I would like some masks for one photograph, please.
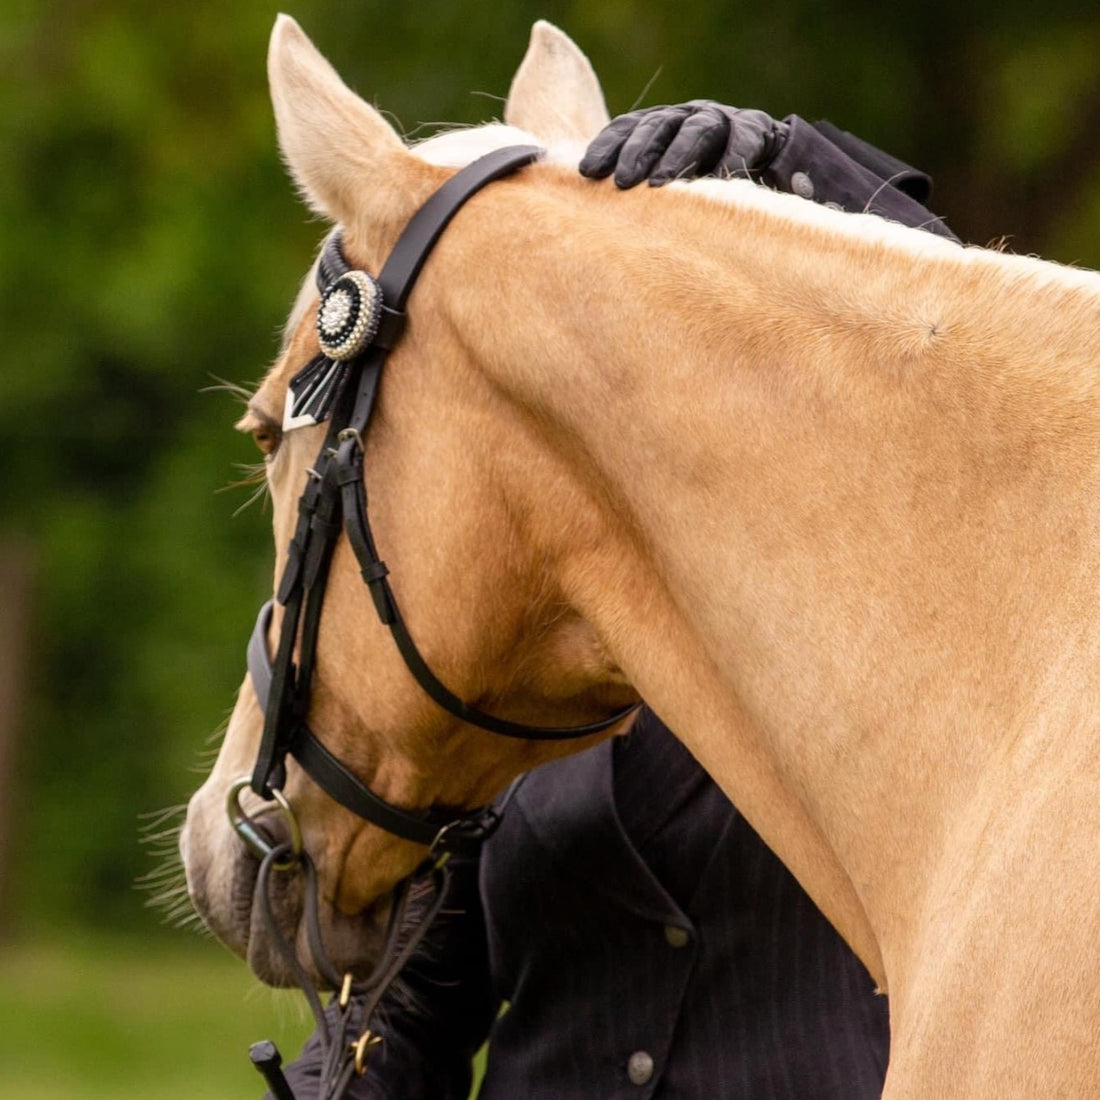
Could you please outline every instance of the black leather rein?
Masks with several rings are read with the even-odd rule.
[[[378,555],[369,523],[363,467],[365,437],[374,408],[383,365],[403,332],[406,301],[429,254],[453,216],[480,189],[538,159],[541,148],[517,145],[488,154],[461,170],[434,193],[408,223],[376,280],[349,267],[337,233],[329,238],[318,264],[317,281],[323,296],[317,322],[323,351],[292,380],[287,416],[310,424],[331,417],[327,433],[299,502],[297,523],[277,596],[284,610],[276,656],[269,657],[267,638],[273,604],[262,609],[248,647],[248,669],[266,720],[255,766],[248,785],[265,799],[277,798],[285,780],[285,758],[289,753],[329,796],[364,819],[396,835],[443,852],[475,849],[497,827],[500,807],[462,813],[436,808],[416,812],[395,807],[372,792],[316,738],[307,724],[322,605],[332,554],[341,533],[346,533],[381,621],[389,628],[408,667],[420,686],[438,705],[462,721],[505,736],[539,740],[583,737],[609,729],[633,711],[632,706],[593,723],[575,727],[530,727],[484,713],[459,699],[433,674],[417,648],[403,620],[387,578],[388,569]],[[246,841],[253,843],[256,835],[249,818],[237,813],[233,820]]]

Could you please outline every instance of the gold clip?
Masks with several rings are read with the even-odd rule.
[[[350,998],[352,982],[352,975],[350,971],[344,975],[341,991],[339,995],[338,1002],[341,1009],[346,1008]]]
[[[366,1070],[366,1064],[365,1060],[368,1049],[382,1042],[381,1036],[374,1036],[368,1028],[355,1043],[351,1044],[351,1048],[354,1053],[354,1064],[357,1075],[362,1076]]]

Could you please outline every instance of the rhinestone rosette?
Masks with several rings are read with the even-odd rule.
[[[326,356],[336,361],[346,361],[355,357],[369,346],[378,329],[382,308],[381,290],[370,275],[360,270],[352,270],[337,278],[323,293],[317,315],[317,328],[321,349]]]

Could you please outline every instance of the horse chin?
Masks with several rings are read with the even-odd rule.
[[[300,985],[300,977],[288,956],[288,947],[311,981],[320,989],[332,988],[331,973],[338,978],[350,972],[355,980],[368,977],[382,948],[390,901],[385,898],[363,914],[346,915],[323,903],[317,918],[315,935],[311,936],[308,925],[309,918],[301,900],[300,873],[280,873],[280,879],[297,882],[284,889],[271,889],[266,904],[257,889],[254,893],[244,956],[254,974],[266,984],[277,987],[294,987]],[[315,959],[312,941],[319,938],[324,964]],[[276,935],[269,926],[273,919],[278,930]]]
[[[256,976],[266,984],[279,988],[299,986],[300,977],[288,955],[292,952],[309,979],[321,989],[333,984],[324,971],[340,976],[350,971],[356,979],[368,977],[381,950],[390,907],[390,896],[383,897],[364,911],[350,916],[339,911],[321,895],[314,904],[307,896],[303,869],[271,870],[263,887],[260,880],[260,862],[231,834],[218,837],[219,860],[207,859],[196,836],[186,828],[181,836],[181,847],[191,901],[209,931],[237,955],[245,959]],[[314,958],[313,941],[318,939],[328,964],[326,968]],[[278,831],[278,821],[266,823],[271,832]],[[314,919],[308,911],[315,904],[317,912]],[[310,921],[315,923],[315,935],[310,935]]]

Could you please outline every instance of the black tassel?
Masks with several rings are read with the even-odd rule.
[[[291,379],[288,389],[283,428],[287,430],[323,422],[330,416],[338,393],[346,373],[346,364],[321,354],[313,359]]]

